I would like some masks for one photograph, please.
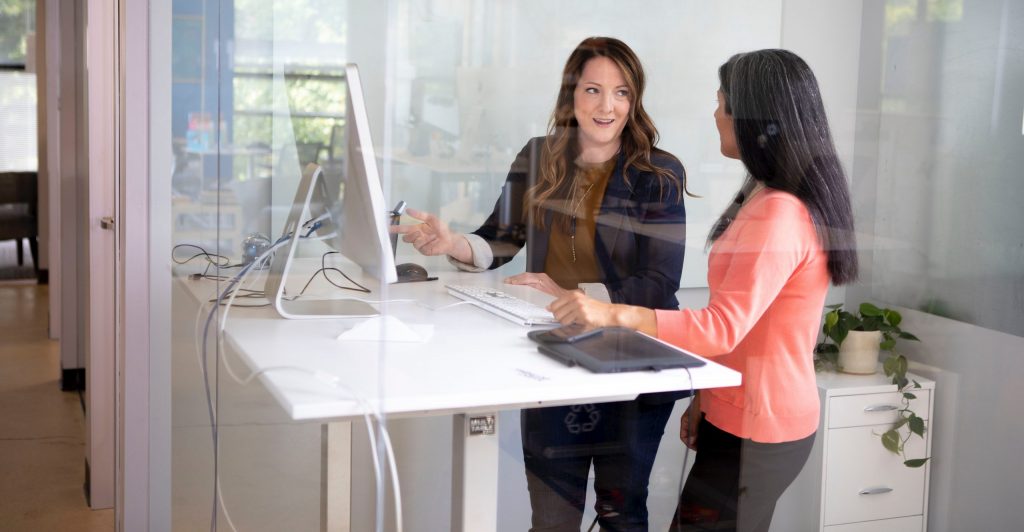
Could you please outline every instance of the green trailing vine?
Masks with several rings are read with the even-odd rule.
[[[822,329],[825,339],[815,347],[815,367],[817,371],[829,370],[836,371],[841,369],[839,362],[839,347],[851,331],[879,331],[883,334],[878,348],[889,353],[883,364],[883,370],[901,395],[901,407],[897,412],[897,420],[881,437],[882,446],[889,451],[902,457],[905,466],[915,468],[923,466],[930,458],[907,458],[906,445],[914,435],[925,438],[926,422],[911,409],[911,401],[917,398],[913,391],[922,387],[919,382],[907,378],[908,359],[897,351],[897,340],[920,341],[916,336],[901,329],[902,316],[895,310],[878,307],[870,303],[862,303],[856,314],[843,309],[841,304],[827,306]]]

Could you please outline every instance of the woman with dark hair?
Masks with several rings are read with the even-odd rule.
[[[704,390],[694,399],[681,422],[681,439],[692,449],[699,442],[700,450],[680,498],[672,529],[699,523],[715,530],[767,531],[779,496],[799,473],[809,455],[820,416],[812,354],[829,282],[839,286],[856,280],[858,270],[851,208],[845,177],[834,146],[815,77],[804,60],[786,50],[764,50],[734,55],[719,70],[718,107],[714,113],[723,156],[740,159],[750,174],[735,199],[712,228],[709,238],[709,304],[705,309],[672,311],[603,303],[578,294],[565,294],[549,306],[561,323],[580,323],[592,327],[617,325],[640,330],[742,372],[743,380],[739,387]]]
[[[530,140],[516,158],[493,212],[480,228],[469,234],[456,234],[434,216],[410,209],[406,212],[424,223],[394,228],[425,255],[446,255],[460,270],[479,271],[496,268],[510,261],[521,248],[527,247],[527,272],[505,279],[506,283],[531,286],[555,296],[582,290],[603,300],[662,309],[675,309],[685,243],[684,168],[674,156],[657,148],[658,132],[641,102],[646,83],[643,68],[635,53],[620,40],[594,36],[581,42],[567,60],[547,136]],[[674,402],[685,393],[645,394],[632,401],[523,410],[522,421],[524,459],[533,513],[531,531],[580,530],[590,467],[594,465],[597,516],[603,531],[647,530],[647,486],[657,449]]]

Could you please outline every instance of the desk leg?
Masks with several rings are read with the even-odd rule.
[[[351,512],[351,456],[352,452],[351,439],[351,422],[333,422],[322,425],[321,451],[321,532],[350,532],[351,528],[350,518]]]
[[[451,531],[456,532],[497,531],[497,517],[499,440],[497,430],[497,413],[472,415],[460,414],[454,416],[453,432],[452,493]]]

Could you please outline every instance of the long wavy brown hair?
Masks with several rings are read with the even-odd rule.
[[[651,156],[659,139],[659,132],[644,108],[642,99],[646,82],[643,67],[638,57],[623,41],[609,37],[589,37],[581,42],[570,55],[563,70],[561,85],[554,110],[549,121],[547,136],[543,144],[538,181],[531,188],[525,199],[527,209],[531,209],[540,226],[545,225],[541,208],[550,199],[567,197],[575,174],[574,163],[579,154],[578,133],[579,126],[574,113],[574,92],[587,62],[598,57],[608,58],[620,68],[629,91],[630,107],[627,122],[621,134],[620,151],[625,154],[623,173],[627,186],[630,186],[627,171],[632,168],[658,176],[662,197],[666,186],[671,186],[692,196],[686,188],[685,175],[681,179],[668,170],[651,163]],[[564,221],[565,216],[558,216],[556,211],[556,220]]]

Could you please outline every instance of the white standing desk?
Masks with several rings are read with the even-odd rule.
[[[492,531],[496,529],[498,453],[497,410],[627,400],[642,393],[737,386],[741,374],[710,361],[703,367],[691,370],[692,384],[685,369],[598,375],[577,367],[570,368],[539,353],[526,335],[528,329],[470,305],[431,310],[460,300],[446,293],[445,284],[490,285],[542,305],[552,299],[532,289],[501,284],[502,274],[492,272],[477,274],[450,271],[430,272],[441,277],[438,281],[389,285],[370,294],[351,293],[365,300],[413,299],[417,302],[394,302],[376,305],[385,313],[408,323],[433,325],[433,335],[424,343],[402,343],[387,341],[338,341],[337,336],[366,318],[341,320],[284,320],[267,308],[257,312],[232,310],[225,332],[227,342],[255,373],[277,367],[301,367],[331,377],[319,379],[306,372],[283,369],[263,372],[259,379],[293,420],[322,420],[325,424],[323,522],[328,530],[348,530],[350,489],[344,459],[351,444],[350,421],[361,421],[366,405],[389,417],[453,415],[452,531]],[[478,424],[493,421],[490,433],[470,435],[470,423]],[[294,275],[288,286],[300,286],[308,276]],[[364,399],[364,404],[351,399],[353,394]]]

